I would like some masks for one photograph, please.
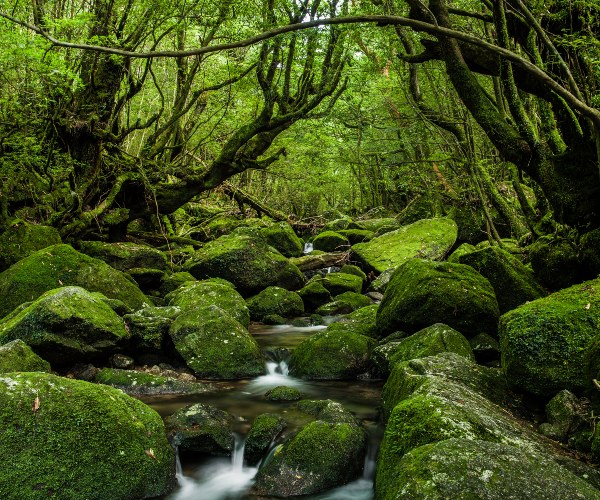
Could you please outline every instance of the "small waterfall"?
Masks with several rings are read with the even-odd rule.
[[[306,254],[307,254],[313,251],[314,249],[313,243],[309,242],[307,242],[304,244],[303,253]]]
[[[307,386],[307,383],[299,379],[289,376],[289,368],[286,360],[278,361],[266,361],[266,374],[256,378],[249,382],[245,389],[250,394],[263,394],[270,389],[274,387],[281,386],[295,387],[301,390]]]
[[[278,374],[288,378],[289,374],[289,368],[287,362],[282,360],[278,362],[273,361],[269,361],[266,363],[267,375],[276,375]]]
[[[232,470],[237,471],[242,471],[243,469],[244,454],[245,444],[245,439],[235,433],[234,438],[234,448],[232,454],[232,458],[231,462],[232,464]]]

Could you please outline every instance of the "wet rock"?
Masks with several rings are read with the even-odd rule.
[[[279,402],[282,401],[297,401],[302,399],[302,393],[297,389],[293,387],[283,386],[278,386],[271,389],[265,393],[265,398],[269,401]]]
[[[582,424],[583,416],[583,412],[579,400],[574,394],[564,389],[551,399],[546,408],[546,414],[547,422],[540,425],[539,432],[548,437],[555,440],[566,442],[569,434]]]
[[[282,221],[265,228],[260,229],[258,233],[269,245],[273,247],[286,257],[297,257],[302,255],[303,251],[303,245],[300,239],[295,233],[291,226],[286,222]]]
[[[113,243],[106,243],[98,241],[82,241],[77,243],[80,251],[92,257],[102,260],[114,268],[123,271],[135,268],[145,268],[163,270],[167,269],[167,262],[166,255],[162,252],[152,247],[148,246],[125,242]]]
[[[187,394],[199,394],[207,392],[212,389],[209,385],[200,383],[196,381],[186,381],[173,377],[166,376],[164,372],[158,371],[159,374],[155,374],[127,369],[105,368],[97,372],[94,378],[95,382],[111,386],[122,390],[127,394],[139,396],[144,395]]]
[[[338,272],[331,272],[322,277],[316,277],[312,280],[319,280],[328,291],[334,296],[347,292],[361,293],[362,287],[362,279],[358,276],[350,274]]]
[[[278,315],[282,317],[292,317],[299,316],[304,313],[304,304],[301,297],[295,292],[289,291],[280,287],[268,287],[256,295],[246,300],[250,314],[251,319],[255,321],[263,321],[266,316],[274,315]]]
[[[361,294],[353,292],[344,292],[344,293],[337,295],[332,302],[320,306],[316,311],[316,313],[324,316],[330,316],[342,314],[348,314],[361,308],[372,305],[372,302],[370,298]]]
[[[16,339],[4,345],[0,346],[0,373],[19,372],[50,372],[50,364],[46,361],[34,353],[29,346],[20,339]]]
[[[164,345],[164,340],[174,319],[181,313],[181,308],[174,306],[166,307],[148,307],[140,310],[133,314],[125,315],[123,318],[128,326],[131,337],[132,348],[136,355],[142,353],[162,353]]]
[[[376,323],[375,325],[376,315],[378,308],[378,304],[371,304],[343,316],[333,323],[329,325],[328,329],[332,332],[337,331],[344,331],[362,335],[373,338],[377,338]]]
[[[248,465],[255,465],[264,457],[276,438],[283,430],[287,425],[281,416],[274,414],[266,413],[257,416],[254,420],[250,429],[246,437],[244,451],[244,457]]]
[[[308,284],[298,291],[298,293],[302,299],[306,309],[312,312],[320,306],[333,300],[330,292],[323,285],[321,281],[316,280],[308,283]]]
[[[130,369],[134,367],[135,362],[133,358],[120,354],[116,354],[110,357],[110,363],[114,368],[125,370]]]

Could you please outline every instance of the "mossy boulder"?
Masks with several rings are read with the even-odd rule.
[[[397,268],[389,268],[384,271],[375,279],[371,282],[368,288],[368,291],[373,292],[378,292],[383,294],[388,285],[390,280],[396,269]]]
[[[297,389],[293,387],[283,386],[278,386],[271,389],[265,393],[265,398],[269,401],[279,402],[282,401],[297,401],[302,399],[302,393]]]
[[[9,499],[60,497],[66,499],[99,498],[151,498],[167,494],[175,483],[175,457],[173,449],[166,439],[163,421],[156,412],[141,402],[113,388],[37,372],[4,374],[0,378],[0,496]]]
[[[79,362],[85,362],[100,359],[120,348],[129,337],[122,319],[108,306],[96,297],[80,287],[63,287],[47,292],[17,314],[10,316],[0,324],[0,345],[20,338],[31,347],[35,352],[53,365],[62,366]]]
[[[183,451],[190,451],[214,455],[230,455],[234,446],[233,425],[235,421],[233,416],[208,404],[196,403],[182,408],[165,419],[165,425],[169,441]]]
[[[477,362],[481,364],[489,363],[490,361],[499,362],[500,358],[500,346],[498,340],[486,333],[480,333],[469,340],[474,355]]]
[[[134,268],[148,268],[162,270],[167,269],[167,259],[164,253],[150,246],[125,242],[113,243],[108,243],[97,241],[82,241],[77,244],[80,251],[85,254],[103,261],[118,270],[125,271]]]
[[[518,259],[501,248],[495,246],[463,254],[459,259],[459,263],[471,266],[488,280],[494,289],[501,314],[508,311],[526,302],[535,300],[546,295],[545,290],[537,282],[532,272]]]
[[[20,220],[11,224],[0,236],[0,270],[4,270],[15,263],[33,253],[49,246],[62,243],[59,233],[54,227],[31,224]]]
[[[296,293],[302,298],[306,310],[313,311],[320,306],[333,300],[332,296],[328,289],[323,284],[320,280],[316,280],[310,282]]]
[[[245,327],[249,326],[250,314],[246,303],[242,296],[230,285],[211,280],[204,280],[184,284],[180,287],[166,296],[165,299],[171,306],[178,307],[183,311],[187,311],[197,309],[202,309],[209,306],[217,306],[226,313]]]
[[[318,419],[303,426],[299,432],[289,438],[274,454],[272,458],[259,469],[251,493],[256,495],[286,497],[315,494],[347,483],[359,475],[361,471],[366,444],[366,432],[342,406],[338,404],[340,418],[327,418],[337,413],[321,411]]]
[[[59,244],[38,251],[21,260],[0,274],[0,317],[4,316],[22,303],[34,300],[47,291],[62,286],[80,286],[92,291],[100,292],[110,298],[119,299],[134,311],[152,303],[125,274],[116,270],[100,260],[92,258],[76,251],[69,245]]]
[[[578,250],[574,243],[564,238],[556,238],[552,236],[544,236],[528,247],[529,257],[534,274],[541,284],[551,290],[558,290],[572,285],[581,281],[582,276],[581,267],[578,254]]]
[[[263,458],[276,438],[283,430],[286,426],[284,419],[280,416],[276,414],[264,413],[255,418],[245,440],[244,457],[248,465],[255,465]]]
[[[347,314],[367,306],[372,305],[372,300],[368,297],[359,293],[348,291],[336,296],[332,302],[323,305],[316,310],[317,314],[325,316],[343,314]]]
[[[165,307],[148,307],[127,315],[123,316],[125,322],[131,335],[132,350],[136,353],[158,353],[162,352],[165,346],[164,341],[168,334],[169,328],[175,318],[181,313],[181,308],[174,306],[169,306]]]
[[[202,249],[196,251],[194,255],[184,266],[183,270],[189,272],[198,279],[217,277],[223,278],[233,283],[238,291],[245,296],[252,296],[268,286],[278,286],[292,290],[300,288],[304,283],[304,277],[297,267],[292,264],[282,255],[260,238],[242,235],[226,235],[206,244]]]
[[[312,280],[320,281],[326,289],[330,292],[333,297],[348,291],[358,293],[360,293],[362,289],[362,278],[356,275],[338,272],[331,272],[322,277],[316,277]]]
[[[159,291],[163,297],[164,296],[171,292],[175,290],[184,284],[188,282],[194,282],[197,280],[190,273],[186,272],[176,272],[167,276],[163,279],[159,289]]]
[[[366,219],[360,221],[360,225],[365,229],[369,231],[376,232],[383,228],[392,228],[389,230],[397,229],[401,227],[401,225],[395,218],[391,217],[385,217],[383,218]]]
[[[169,332],[176,349],[183,358],[188,366],[201,378],[221,379],[231,379],[255,377],[264,373],[264,360],[259,347],[255,340],[241,324],[220,308],[214,305],[198,309],[191,309],[178,316],[171,326]]]
[[[372,231],[361,229],[343,229],[336,232],[348,240],[349,244],[352,245],[359,243],[368,242],[374,237],[375,233]]]
[[[0,346],[0,373],[19,372],[50,372],[50,364],[33,352],[31,348],[20,339],[17,339]]]
[[[367,280],[367,275],[358,266],[350,264],[344,264],[341,268],[339,272],[353,275],[358,276],[362,279],[364,284]]]
[[[373,350],[372,358],[380,373],[387,375],[395,363],[431,356],[444,352],[453,352],[473,361],[474,357],[469,341],[459,332],[444,324],[438,323],[423,329],[407,337],[396,342],[390,342],[377,347]]]
[[[316,236],[313,240],[314,249],[326,252],[344,251],[348,249],[350,245],[348,238],[335,231],[323,231]]]
[[[337,231],[345,229],[365,229],[362,225],[354,221],[348,216],[344,216],[337,219],[332,220],[325,224],[322,231]]]
[[[365,270],[369,271],[382,272],[389,268],[399,266],[411,258],[418,257],[436,260],[442,259],[454,244],[457,236],[457,225],[452,219],[424,219],[377,237],[366,243],[360,243],[352,246],[352,253],[353,259],[358,261]]]
[[[539,426],[539,432],[548,437],[555,440],[565,442],[571,432],[575,431],[583,422],[584,411],[578,398],[571,392],[567,390],[562,390],[548,402],[545,409],[546,417],[546,421]]]
[[[377,338],[376,319],[377,310],[379,306],[376,304],[372,304],[360,308],[340,318],[328,327],[329,331],[346,331],[374,338]]]
[[[453,263],[459,263],[459,258],[463,255],[473,252],[477,250],[475,246],[468,243],[463,243],[455,250],[448,256],[447,261]]]
[[[411,259],[397,269],[390,280],[377,314],[377,326],[383,336],[399,330],[411,333],[436,323],[445,323],[470,338],[481,331],[496,333],[499,312],[498,305],[493,289],[488,280],[469,266],[444,262],[434,262],[421,259]]]
[[[600,278],[556,292],[546,297],[523,305],[505,314],[500,318],[499,327],[502,366],[510,383],[519,388],[539,395],[550,396],[563,389],[578,391],[591,386],[591,379],[596,377],[598,370],[590,369],[587,376],[585,370],[586,350],[588,359],[596,360],[595,353],[599,352],[600,343],[593,340],[597,337],[600,326]]]
[[[165,272],[163,270],[150,268],[130,268],[125,271],[135,282],[140,288],[140,289],[146,293],[156,291],[158,291],[165,276]]]
[[[369,359],[371,351],[375,345],[374,339],[347,331],[333,330],[326,329],[311,336],[300,343],[293,352],[289,364],[291,375],[305,379],[320,380],[331,380],[354,379],[359,375],[366,372],[370,367]]]
[[[416,448],[397,462],[380,462],[377,470],[375,490],[377,499],[408,498],[446,499],[451,498],[478,499],[539,498],[600,499],[600,492],[589,483],[556,462],[551,457],[506,444],[463,439],[450,439]]]
[[[95,382],[111,386],[120,389],[127,394],[139,396],[141,395],[188,394],[199,394],[207,392],[212,389],[205,384],[170,377],[166,377],[145,372],[113,368],[103,368],[96,375],[94,379]]]
[[[301,297],[295,292],[279,287],[272,286],[267,288],[246,301],[250,314],[251,319],[255,321],[263,321],[266,316],[273,315],[277,315],[288,318],[298,316],[304,313],[304,304]]]
[[[303,245],[301,240],[295,233],[291,226],[286,222],[279,222],[267,227],[260,229],[259,234],[269,245],[273,247],[286,257],[297,257],[302,255],[303,251]]]

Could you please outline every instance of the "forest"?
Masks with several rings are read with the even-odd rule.
[[[595,430],[600,401],[600,3],[594,0],[185,0],[0,0],[0,471],[0,498],[253,498],[305,496],[312,498],[600,498],[600,431]]]

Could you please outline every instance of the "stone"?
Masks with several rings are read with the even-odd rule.
[[[103,368],[95,374],[94,381],[98,383],[111,386],[117,388],[130,395],[141,396],[175,394],[201,394],[212,390],[211,386],[195,381],[191,381],[179,380],[178,378],[128,369],[127,370],[114,368]]]
[[[476,360],[480,364],[485,364],[491,362],[495,362],[500,360],[500,346],[497,340],[488,334],[486,333],[481,333],[468,340],[469,342]]]
[[[285,318],[299,316],[304,313],[304,304],[302,299],[298,293],[279,287],[272,286],[265,289],[258,294],[246,300],[251,319],[255,321],[263,321],[266,316],[273,315],[278,315]]]
[[[165,274],[164,270],[148,268],[131,268],[126,271],[129,276],[131,276],[143,292],[155,291],[159,289],[162,283]]]
[[[134,359],[128,356],[121,354],[115,354],[109,358],[110,363],[112,367],[119,369],[127,370],[133,368],[135,363]]]
[[[20,339],[17,339],[0,346],[0,373],[21,372],[50,372],[50,364],[33,352],[31,348]]]
[[[165,307],[148,307],[127,315],[123,317],[131,335],[132,350],[137,354],[144,353],[159,353],[163,352],[165,346],[164,341],[168,334],[170,326],[175,318],[181,313],[181,308],[174,306],[169,306]]]
[[[188,282],[195,282],[196,280],[190,273],[186,272],[176,272],[171,274],[164,277],[160,286],[159,291],[163,297],[169,293],[175,290],[184,284]]]
[[[328,328],[330,332],[337,331],[346,331],[362,335],[373,338],[377,338],[376,322],[376,314],[379,306],[376,304],[372,304],[365,307],[362,307],[337,319],[335,322],[330,324]]]
[[[323,231],[316,236],[313,240],[314,249],[326,252],[345,251],[350,247],[350,242],[346,237],[334,231]]]
[[[362,279],[358,276],[350,274],[338,272],[331,272],[322,277],[315,277],[313,280],[321,281],[324,287],[330,292],[333,297],[348,291],[356,293],[361,293],[362,287]]]
[[[320,315],[325,316],[330,316],[342,314],[348,314],[361,308],[372,305],[372,302],[370,298],[364,295],[354,292],[347,291],[336,296],[332,302],[320,306],[315,312]]]
[[[552,439],[559,441],[566,442],[569,434],[581,425],[584,413],[581,408],[578,398],[571,392],[567,390],[562,390],[552,398],[546,406],[545,410],[547,422],[543,423],[539,426],[539,432],[544,435]]]
[[[569,240],[562,238],[556,238],[552,236],[543,236],[528,247],[529,257],[534,274],[541,284],[551,290],[557,290],[568,287],[581,281],[582,277],[582,271],[576,246]]]
[[[326,289],[321,281],[312,281],[297,292],[302,299],[306,310],[313,311],[320,306],[333,300],[332,296],[328,289]]]
[[[367,275],[358,266],[349,264],[344,264],[341,268],[339,272],[348,274],[352,274],[356,276],[358,276],[363,280],[363,284],[366,283],[367,279]]]
[[[286,424],[282,417],[276,414],[266,413],[259,415],[255,418],[249,431],[245,439],[244,456],[246,463],[251,466],[256,464],[265,456],[271,445],[286,426]]]
[[[338,234],[344,237],[348,240],[349,244],[352,245],[359,243],[368,242],[374,237],[375,233],[372,231],[361,229],[342,229],[337,231]]]
[[[297,389],[293,387],[283,386],[276,386],[265,393],[265,398],[269,401],[279,402],[282,401],[297,401],[302,399],[302,393]]]
[[[383,294],[396,268],[389,268],[384,271],[371,282],[367,290],[371,292],[381,293]]]
[[[475,246],[471,244],[467,243],[463,243],[447,257],[447,262],[456,263],[460,263],[459,260],[461,256],[473,252],[477,250]]]
[[[37,251],[45,248],[49,246],[62,243],[58,230],[53,227],[33,224],[19,220],[12,223],[5,231],[0,234],[0,271],[6,269],[20,260]]]
[[[269,245],[273,247],[286,257],[298,257],[302,255],[303,251],[303,245],[300,239],[295,233],[291,226],[287,222],[283,221],[261,229],[259,230],[259,234]]]
[[[102,260],[117,270],[124,271],[134,268],[144,268],[155,269],[164,271],[167,267],[167,259],[164,253],[152,247],[145,245],[141,245],[127,242],[111,243],[107,243],[99,241],[80,241],[77,246],[81,252],[92,257]]]

